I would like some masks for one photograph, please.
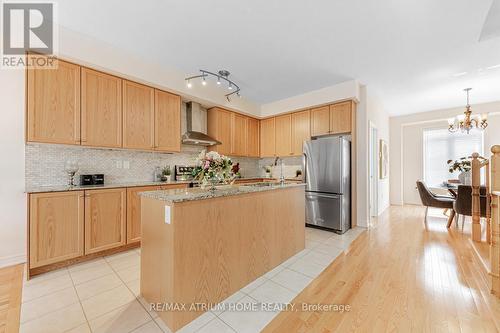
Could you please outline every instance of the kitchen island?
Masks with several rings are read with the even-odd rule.
[[[141,194],[142,227],[141,260],[141,293],[146,301],[157,305],[158,314],[172,331],[176,331],[215,305],[305,248],[305,203],[304,184],[283,184],[259,183],[246,185],[222,186],[213,191],[196,188],[146,192]]]

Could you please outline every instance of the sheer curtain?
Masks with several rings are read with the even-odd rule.
[[[464,157],[470,156],[473,152],[477,152],[483,156],[483,132],[478,130],[472,130],[469,134],[460,132],[450,133],[447,128],[441,128],[437,129],[424,129],[423,133],[424,161],[424,180],[429,185],[438,185],[449,179],[454,179],[458,178],[458,172],[450,174],[448,170],[447,160],[455,160]]]

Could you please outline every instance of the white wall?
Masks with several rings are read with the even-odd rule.
[[[454,108],[437,110],[404,116],[390,118],[390,166],[391,170],[390,175],[390,203],[396,205],[402,205],[403,203],[416,204],[420,204],[418,193],[415,188],[415,180],[423,178],[423,156],[422,135],[424,128],[435,127],[447,127],[447,119],[464,113],[464,107]],[[500,102],[493,102],[491,103],[478,104],[472,106],[473,114],[489,113],[488,121],[489,125],[485,132],[485,155],[490,156],[489,150],[492,145],[496,144],[500,144]]]
[[[351,99],[358,101],[360,100],[360,92],[359,83],[353,79],[352,81],[348,81],[324,88],[270,103],[264,104],[261,107],[261,116],[265,117],[277,114],[305,108],[316,105],[324,104],[336,101]]]
[[[1,214],[0,221],[0,267],[24,261],[26,250],[26,201],[24,191],[24,123],[25,80],[24,71],[20,70],[0,70],[0,99],[1,103],[0,108],[1,112],[0,127],[0,154],[2,158],[0,164],[0,210]]]
[[[378,130],[378,138],[386,140],[389,145],[389,117],[383,106],[382,102],[375,93],[365,86],[361,86],[360,91],[360,103],[358,104],[357,123],[358,142],[357,143],[357,162],[358,166],[357,175],[358,186],[357,184],[358,224],[361,226],[367,226],[370,219],[369,204],[369,191],[370,187],[369,180],[369,125],[371,121]],[[389,205],[389,179],[379,179],[378,184],[378,213],[381,214]]]
[[[260,106],[244,98],[233,97],[230,103],[225,98],[223,92],[215,85],[202,86],[193,82],[193,87],[190,89],[186,87],[185,77],[189,75],[196,75],[198,68],[194,69],[192,73],[184,73],[178,70],[162,65],[143,61],[133,54],[127,53],[110,45],[63,27],[59,28],[59,57],[65,59],[123,77],[140,82],[181,95],[184,99],[196,101],[206,107],[219,106],[232,110],[256,116],[260,116]]]

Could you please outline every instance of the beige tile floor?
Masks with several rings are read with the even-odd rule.
[[[25,333],[40,332],[46,333],[69,332],[143,333],[156,332],[171,332],[155,312],[149,312],[149,305],[140,295],[140,248],[130,251],[102,258],[44,274],[24,283],[22,299],[20,332]],[[342,235],[316,229],[306,228],[306,249],[243,288],[221,303],[228,304],[288,303],[330,264],[364,229],[355,228]],[[279,312],[275,311],[258,311],[238,312],[218,306],[184,327],[177,332],[203,332],[208,333],[239,332],[258,332],[270,322]]]

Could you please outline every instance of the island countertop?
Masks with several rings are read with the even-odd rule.
[[[286,183],[282,184],[276,183],[256,183],[258,184],[238,185],[224,185],[216,187],[215,191],[211,191],[210,189],[194,188],[163,190],[143,192],[140,193],[141,196],[163,201],[170,204],[183,202],[209,199],[258,192],[268,191],[305,186],[305,183]]]

